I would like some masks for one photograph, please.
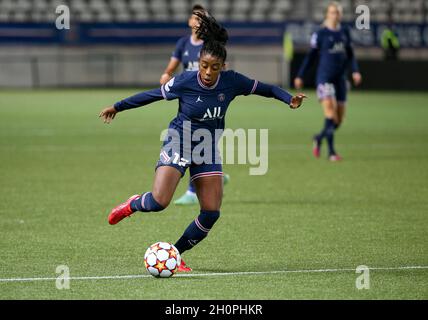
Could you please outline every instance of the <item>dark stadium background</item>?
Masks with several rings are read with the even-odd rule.
[[[177,39],[187,33],[187,19],[191,6],[198,1],[179,0],[71,0],[67,1],[53,0],[1,0],[0,5],[0,69],[0,87],[51,87],[126,86],[155,85],[160,71],[169,57]],[[308,47],[310,35],[322,21],[324,9],[328,1],[302,1],[282,0],[266,1],[244,0],[230,1],[226,0],[210,1],[199,1],[228,28],[231,38],[229,45],[229,66],[245,73],[261,75],[262,79],[279,84],[289,84]],[[362,89],[428,90],[428,83],[424,78],[428,71],[428,2],[424,0],[389,1],[385,0],[343,0],[342,4],[344,11],[343,23],[351,27],[358,60],[365,78]],[[384,61],[380,40],[381,34],[385,27],[391,27],[397,34],[401,42],[397,61]],[[290,65],[291,74],[283,69],[283,32],[290,32],[294,46],[293,58]],[[55,9],[60,3],[70,7],[70,30],[58,30],[54,28],[57,15]],[[358,16],[354,9],[359,5],[368,5],[370,12],[370,30],[356,30],[355,23]],[[310,85],[314,70],[307,78]]]

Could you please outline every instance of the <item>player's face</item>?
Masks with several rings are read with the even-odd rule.
[[[224,62],[223,60],[209,54],[204,54],[206,55],[201,56],[199,63],[199,70],[202,82],[207,86],[212,86],[216,82],[221,71],[224,67]]]
[[[188,26],[192,29],[194,30],[199,27],[200,23],[200,18],[194,14],[192,14],[188,21]]]
[[[327,11],[326,18],[330,23],[332,23],[336,24],[340,22],[341,18],[341,14],[339,9],[335,6],[329,6]]]

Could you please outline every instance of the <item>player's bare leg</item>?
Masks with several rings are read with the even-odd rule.
[[[209,176],[207,177],[202,177],[194,180],[197,195],[199,200],[200,206],[202,210],[215,211],[221,210],[220,209],[222,201],[223,191],[223,176]]]
[[[168,166],[160,166],[156,171],[152,189],[152,193],[157,202],[165,208],[168,206],[174,194],[178,184],[181,178],[181,174],[176,168]]]
[[[344,120],[346,111],[346,106],[345,102],[337,102],[336,117],[336,124],[337,128],[341,125]]]
[[[108,219],[110,224],[112,225],[116,224],[126,217],[128,217],[137,211],[161,211],[169,205],[177,186],[181,178],[181,173],[175,168],[167,166],[160,166],[156,171],[153,185],[152,192],[147,192],[142,195],[136,195],[132,196],[125,202],[114,208],[111,212]]]
[[[333,121],[335,117],[336,111],[336,102],[334,98],[325,98],[320,100],[322,107],[325,120],[325,124],[324,127],[320,133],[313,136],[313,145],[312,152],[315,157],[318,158],[320,157],[322,141],[326,137],[327,131],[327,129],[329,125],[328,121]]]
[[[325,137],[328,143],[329,156],[329,160],[336,161],[342,159],[336,153],[334,146],[334,132],[336,127],[339,120],[338,105],[336,99],[332,97],[328,97],[321,100],[322,105],[325,119],[325,125],[323,129],[319,134],[314,136],[313,153],[315,157],[319,157],[321,144]]]
[[[220,214],[220,210],[223,192],[223,178],[220,174],[215,176],[201,177],[195,180],[194,180],[196,191],[200,204],[201,213],[189,226],[182,237],[177,241],[176,246],[180,253],[191,248],[207,236],[209,231],[217,220]],[[182,259],[182,263],[178,268],[178,272],[188,272],[193,269],[189,268]]]
[[[343,121],[345,116],[345,103],[343,102],[337,102],[335,110],[334,119],[335,126],[335,130],[337,130],[339,128]],[[329,160],[333,162],[339,161],[342,160],[342,157],[336,153],[332,154],[330,154]]]
[[[338,105],[336,99],[332,98],[326,98],[321,101],[324,115],[324,117],[328,119],[332,119],[335,123],[338,121],[338,116],[337,107]]]

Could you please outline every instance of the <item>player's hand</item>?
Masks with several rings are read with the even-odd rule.
[[[171,75],[167,73],[163,73],[161,76],[160,80],[160,84],[162,85],[168,82],[172,77]]]
[[[105,123],[109,124],[115,117],[117,113],[116,109],[112,106],[111,106],[102,110],[100,114],[99,113],[99,117],[103,119],[104,123]]]
[[[307,97],[306,95],[302,93],[298,93],[297,95],[292,97],[290,105],[290,108],[295,109],[299,108],[300,107],[302,103],[304,98],[308,98]]]
[[[362,81],[362,77],[360,73],[358,72],[354,72],[353,74],[352,72],[352,77],[354,85],[356,86],[360,85]]]
[[[304,85],[303,79],[298,77],[297,76],[294,80],[294,85],[297,90],[302,89]]]

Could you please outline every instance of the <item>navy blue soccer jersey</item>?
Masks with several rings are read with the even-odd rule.
[[[192,125],[192,131],[202,128],[212,131],[216,129],[224,129],[226,112],[230,103],[236,96],[253,94],[259,81],[250,79],[239,73],[230,70],[221,72],[215,84],[210,87],[205,86],[200,79],[199,72],[186,72],[175,77],[165,84],[161,86],[161,92],[164,99],[168,100],[179,99],[179,107],[177,117],[173,121],[175,125],[179,125],[184,121],[191,121]]]
[[[225,116],[230,103],[236,96],[254,94],[275,98],[290,105],[292,97],[288,92],[279,87],[267,84],[254,80],[234,71],[230,70],[221,72],[216,82],[210,87],[205,86],[200,79],[199,72],[185,72],[173,78],[159,88],[140,93],[118,102],[114,106],[117,112],[138,107],[163,99],[170,100],[178,99],[179,107],[176,117],[170,122],[168,133],[165,138],[161,155],[160,165],[171,162],[176,163],[181,156],[183,163],[179,162],[176,167],[184,174],[185,168],[194,164],[193,159],[187,160],[199,143],[192,138],[200,134],[204,144],[208,143],[213,158],[208,161],[212,163],[218,163],[218,152],[216,143],[221,136],[225,125]],[[208,133],[209,142],[205,141],[206,133]]]
[[[236,96],[247,95],[254,93],[262,96],[275,98],[284,102],[290,105],[292,96],[286,91],[279,87],[263,83],[245,76],[232,70],[221,71],[215,84],[210,87],[205,86],[200,79],[199,72],[185,72],[173,78],[159,88],[140,93],[115,103],[114,107],[118,112],[125,110],[139,107],[163,99],[170,100],[179,99],[179,106],[177,116],[172,122],[179,124],[185,121],[192,121],[192,129],[204,128],[212,131],[224,128],[224,118],[229,105]]]
[[[180,38],[177,42],[176,47],[171,57],[178,59],[182,64],[185,71],[197,71],[199,66],[199,54],[203,44],[203,41],[198,42],[194,43],[191,36],[187,36]]]
[[[348,67],[351,66],[352,72],[358,72],[358,67],[354,55],[351,43],[351,39],[349,29],[345,27],[341,27],[337,30],[333,30],[326,27],[323,27],[311,36],[311,50],[306,57],[298,73],[298,77],[302,77],[311,64],[319,57],[316,84],[323,83],[334,82],[345,77]]]

